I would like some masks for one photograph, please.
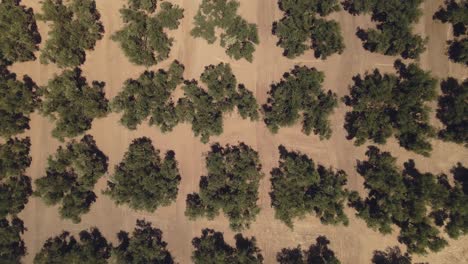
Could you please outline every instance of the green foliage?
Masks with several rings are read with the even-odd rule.
[[[85,62],[86,56],[85,52],[88,50],[93,50],[98,40],[102,39],[104,31],[104,27],[100,21],[100,16],[99,12],[96,8],[95,0],[77,0],[67,1],[65,6],[62,0],[44,0],[42,4],[42,13],[37,16],[39,20],[50,23],[50,29],[49,34],[40,58],[42,63],[46,64],[50,63],[54,63],[63,68],[79,66]]]
[[[33,10],[22,5],[20,5],[20,0],[4,0],[0,2],[0,32],[2,32],[0,35],[0,64],[11,64],[17,62],[22,62],[36,59],[34,52],[38,50],[38,45],[41,41],[41,38],[37,28]]]
[[[439,97],[437,113],[437,118],[445,125],[445,129],[439,132],[439,137],[446,140],[455,142],[459,144],[463,144],[468,148],[468,106],[466,102],[468,101],[468,79],[465,79],[463,83],[459,83],[457,79],[452,78],[448,78],[440,84],[441,86],[443,95]]]
[[[381,152],[377,147],[370,147],[366,153],[368,161],[358,162],[357,171],[365,180],[364,185],[368,192],[367,196],[363,201],[355,191],[350,196],[350,205],[357,210],[357,216],[365,220],[368,226],[385,234],[391,233],[393,224],[400,228],[398,240],[406,245],[409,253],[425,254],[429,251],[437,252],[447,245],[447,241],[440,236],[438,229],[431,220],[433,213],[443,208],[449,196],[446,179],[442,176],[437,177],[430,173],[420,173],[415,167],[414,161],[410,160],[405,164],[405,168],[402,172],[397,168],[396,159],[387,152]]]
[[[174,104],[171,97],[173,92],[183,81],[183,77],[184,67],[175,60],[171,65],[168,71],[160,70],[158,72],[146,71],[142,74],[136,80],[130,79],[125,82],[123,89],[113,100],[112,105],[112,109],[117,112],[124,112],[120,121],[124,126],[135,131],[136,127],[151,116],[150,123],[159,126],[164,133],[172,130],[175,125],[179,122],[176,112]]]
[[[317,14],[321,16],[326,16],[333,12],[340,11],[339,0],[278,0],[279,8],[284,12],[284,17],[273,24],[273,34],[279,38],[277,45],[284,49],[283,55],[289,58],[294,58],[301,55],[311,47],[314,51],[314,57],[324,59],[336,53],[341,54],[345,47],[339,24],[335,21],[330,21],[320,18],[316,18]],[[308,42],[312,43],[309,48]]]
[[[330,138],[332,132],[328,118],[333,112],[335,107],[337,107],[337,99],[336,95],[330,91],[326,92],[322,89],[322,83],[325,77],[323,72],[318,71],[314,68],[302,67],[297,66],[289,73],[285,73],[284,78],[278,83],[272,85],[267,103],[263,107],[265,115],[264,121],[271,132],[277,133],[280,127],[293,125],[302,117],[303,132],[309,136],[312,131],[322,139],[326,139]]]
[[[257,152],[243,143],[238,145],[222,147],[218,144],[213,145],[210,151],[206,157],[207,176],[202,176],[199,184],[200,188],[200,192],[187,195],[187,208],[185,213],[190,219],[194,219],[198,217],[206,217],[211,220],[218,215],[221,209],[229,220],[231,229],[237,231],[248,228],[261,210],[257,205],[259,181],[262,177],[260,160]]]
[[[309,214],[315,213],[323,224],[348,224],[348,219],[344,212],[344,203],[347,199],[348,191],[342,188],[346,185],[347,179],[347,174],[343,171],[334,172],[331,168],[328,169],[320,165],[316,168],[313,161],[307,156],[298,152],[290,152],[283,146],[279,146],[280,158],[279,167],[272,169],[271,174],[272,192],[270,193],[271,197],[271,204],[275,211],[275,217],[283,222],[291,228],[293,227],[293,220],[296,218],[302,218]]]
[[[26,255],[26,249],[25,244],[21,237],[21,235],[27,230],[24,226],[23,221],[17,218],[12,218],[11,223],[6,219],[0,219],[0,262],[6,264],[21,263],[21,258]]]
[[[29,138],[21,139],[14,138],[16,139],[10,139],[4,144],[0,144],[0,218],[3,218],[10,214],[15,215],[21,212],[27,203],[29,197],[32,193],[31,181],[30,177],[23,175],[31,163],[31,158],[29,154],[31,144]]]
[[[22,81],[17,80],[16,74],[10,72],[4,67],[0,66],[0,136],[5,137],[9,137],[13,135],[22,133],[27,129],[29,129],[30,114],[33,113],[39,101],[37,94],[37,85],[26,75],[24,76]]]
[[[259,38],[256,24],[249,23],[243,18],[237,14],[240,3],[236,0],[203,0],[195,17],[194,27],[191,32],[191,36],[203,38],[210,44],[214,43],[217,39],[214,31],[218,28],[222,30],[220,43],[222,47],[226,49],[226,54],[230,57],[239,60],[243,58],[250,62],[253,62],[253,54],[255,51],[255,45],[259,45]]]
[[[346,0],[343,5],[351,14],[372,13],[372,20],[377,23],[377,29],[358,29],[357,35],[363,42],[364,48],[372,52],[375,52],[391,56],[400,55],[404,58],[417,59],[421,53],[425,51],[425,46],[428,40],[412,33],[412,25],[418,22],[422,14],[420,7],[424,0],[407,0],[409,1],[393,0],[380,1],[378,0]]]
[[[261,255],[261,251],[257,246],[255,237],[250,238],[252,239],[245,238],[240,234],[235,235],[236,246],[235,248],[226,243],[222,233],[211,229],[203,229],[201,237],[197,237],[192,240],[192,244],[195,249],[192,254],[192,260],[194,264],[228,264],[232,263],[243,264],[259,264],[263,263],[263,256]]]
[[[374,255],[372,259],[372,264],[412,264],[412,259],[410,255],[408,253],[402,254],[400,248],[396,246],[394,247],[390,247],[388,248],[384,251],[374,251]]]
[[[106,116],[108,112],[108,102],[104,94],[104,89],[105,83],[96,81],[93,81],[91,86],[87,83],[86,78],[81,75],[81,70],[77,68],[76,69],[63,71],[61,75],[56,76],[48,82],[47,86],[42,87],[41,91],[43,94],[43,101],[40,108],[42,114],[56,121],[55,127],[52,132],[52,135],[62,141],[67,137],[75,137],[80,135],[91,128],[92,122],[94,118],[101,118]]]
[[[136,227],[132,233],[132,237],[129,237],[129,234],[123,231],[118,234],[120,244],[112,250],[112,263],[121,264],[153,263],[156,264],[173,264],[174,262],[172,255],[167,249],[167,243],[162,240],[162,231],[152,227],[150,223],[143,220],[137,220]]]
[[[201,81],[207,86],[206,90],[198,86],[196,81],[187,82],[183,88],[186,96],[179,100],[176,110],[180,122],[188,122],[192,124],[192,129],[196,137],[201,135],[201,141],[206,144],[209,140],[210,136],[219,135],[223,132],[223,114],[227,112],[232,112],[236,106],[240,114],[243,119],[248,117],[252,120],[257,120],[259,117],[257,110],[258,106],[252,92],[248,90],[241,84],[238,85],[235,77],[229,64],[219,63],[221,64],[207,66],[201,76]]]
[[[439,20],[443,23],[448,23],[452,24],[454,34],[455,38],[453,41],[449,41],[448,54],[450,59],[455,62],[468,66],[468,2],[465,0],[447,0],[445,2],[445,6],[441,6],[437,12],[435,13],[433,18]]]
[[[34,264],[65,263],[81,263],[104,264],[108,264],[107,260],[110,256],[111,246],[101,234],[97,228],[93,228],[89,231],[84,230],[79,233],[79,240],[77,240],[67,232],[64,232],[58,236],[48,239],[44,244],[40,251],[34,258]]]
[[[415,64],[405,65],[399,61],[395,61],[395,67],[399,76],[391,74],[381,74],[377,69],[371,74],[367,73],[363,79],[360,75],[354,77],[354,85],[350,88],[351,94],[343,98],[346,105],[353,107],[353,111],[347,113],[345,127],[348,133],[348,139],[355,139],[355,145],[362,145],[369,139],[378,144],[385,144],[387,139],[393,134],[399,141],[400,145],[406,149],[428,157],[432,148],[428,138],[434,137],[435,133],[429,122],[430,109],[428,104],[436,98],[436,81],[429,72],[425,72]]]
[[[154,212],[159,206],[167,206],[176,200],[178,188],[181,179],[178,169],[174,151],[167,151],[163,162],[160,157],[159,150],[154,149],[151,139],[143,137],[134,140],[130,145],[128,150],[125,154],[123,161],[115,167],[115,174],[108,183],[108,188],[104,193],[118,204],[128,204],[129,207],[138,210],[144,210],[150,212]]]
[[[168,58],[171,50],[174,39],[169,37],[166,31],[177,29],[183,16],[183,9],[169,2],[162,2],[159,6],[160,10],[156,13],[157,0],[129,0],[129,6],[125,7],[120,10],[121,16],[125,25],[122,29],[116,32],[112,37],[113,40],[119,42],[122,49],[131,62],[138,65],[143,65],[148,67],[156,64]]]
[[[75,223],[81,222],[81,215],[89,212],[91,204],[95,202],[96,196],[93,190],[96,183],[107,171],[108,166],[107,157],[98,148],[92,136],[86,134],[79,143],[74,140],[67,144],[66,148],[59,147],[55,155],[49,157],[48,161],[48,165],[45,176],[35,180],[36,187],[35,196],[41,197],[47,205],[53,205],[60,204],[59,212],[62,218],[71,220]]]
[[[332,250],[328,246],[331,242],[324,236],[319,236],[316,240],[316,244],[312,244],[308,250],[301,250],[300,246],[292,249],[288,248],[283,248],[282,251],[277,254],[277,260],[279,264],[304,264],[308,263],[333,264],[339,264],[341,263]]]

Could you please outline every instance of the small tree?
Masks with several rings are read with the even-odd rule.
[[[345,47],[339,24],[334,21],[330,21],[320,18],[316,18],[317,15],[326,16],[333,12],[341,10],[338,0],[301,0],[297,1],[281,0],[278,3],[280,8],[284,13],[284,17],[279,21],[274,22],[273,27],[273,34],[279,38],[277,45],[284,49],[283,55],[289,58],[294,58],[301,55],[311,47],[314,51],[315,58],[325,59],[335,53],[341,54]],[[309,46],[309,41],[313,44]]]
[[[468,79],[465,79],[463,83],[459,83],[457,79],[449,78],[441,83],[441,86],[443,95],[439,97],[437,113],[437,117],[445,126],[445,128],[439,132],[439,137],[446,140],[455,142],[459,144],[463,144],[468,147],[468,133],[466,133],[466,129],[468,126],[468,107],[466,103],[468,99]]]
[[[324,224],[348,224],[348,219],[344,212],[344,204],[348,195],[348,191],[342,188],[346,185],[347,179],[346,173],[342,171],[335,172],[320,165],[316,168],[314,162],[306,155],[296,152],[290,152],[283,146],[279,146],[280,158],[280,164],[278,168],[273,168],[271,174],[272,192],[270,193],[272,206],[275,210],[275,217],[282,221],[291,228],[293,227],[293,220],[296,218],[303,218],[308,214],[315,213]]]
[[[236,106],[242,118],[246,119],[248,117],[252,120],[257,120],[259,117],[257,109],[258,105],[252,92],[248,90],[241,84],[237,85],[237,80],[229,64],[219,63],[221,64],[207,66],[201,76],[201,81],[207,86],[206,90],[198,86],[198,84],[195,80],[186,83],[184,87],[185,97],[179,99],[176,111],[178,118],[181,122],[190,122],[192,125],[192,130],[196,136],[201,136],[201,141],[206,144],[209,140],[210,136],[219,135],[223,132],[223,113],[232,112]]]
[[[283,248],[282,251],[277,254],[277,260],[279,264],[303,264],[310,263],[333,264],[339,264],[341,263],[335,255],[334,251],[328,248],[330,241],[324,236],[319,236],[316,240],[316,244],[312,244],[308,250],[302,250],[300,246],[292,249],[288,248]]]
[[[120,121],[125,127],[133,130],[149,117],[151,117],[149,123],[159,126],[163,132],[171,131],[179,122],[176,112],[174,103],[172,99],[172,93],[183,81],[184,66],[175,61],[170,66],[168,71],[160,70],[158,72],[146,71],[142,74],[136,80],[130,79],[125,82],[123,89],[112,101],[112,107],[115,112],[124,112]]]
[[[372,259],[372,264],[412,264],[412,259],[410,255],[408,253],[402,254],[400,248],[397,246],[393,247],[389,247],[384,251],[374,251],[374,255]]]
[[[177,167],[177,163],[174,151],[168,151],[165,156],[164,161],[161,161],[159,150],[154,149],[151,139],[145,137],[134,140],[125,154],[123,161],[115,167],[115,174],[108,183],[108,188],[104,193],[118,204],[128,204],[128,206],[136,210],[144,210],[150,212],[154,212],[159,206],[167,206],[172,203],[176,199],[181,178]]]
[[[47,64],[51,62],[56,64],[62,68],[79,66],[85,62],[86,54],[86,50],[93,50],[97,41],[103,38],[104,28],[100,20],[100,16],[99,12],[96,8],[95,0],[76,0],[68,1],[66,6],[62,0],[45,0],[42,4],[42,14],[38,14],[38,19],[50,23],[50,27],[49,36],[42,51],[41,58],[42,63]]]
[[[206,164],[208,172],[207,176],[202,176],[200,182],[200,192],[187,195],[187,208],[185,213],[190,219],[194,219],[198,217],[206,217],[211,220],[218,215],[221,209],[229,219],[231,229],[236,231],[251,227],[249,223],[253,222],[261,209],[257,206],[259,181],[262,177],[260,160],[257,151],[242,143],[238,145],[222,147],[218,144],[213,145],[206,158]]]
[[[38,45],[41,41],[40,35],[37,29],[34,13],[32,8],[27,8],[23,5],[20,5],[21,0],[3,0],[0,4],[0,27],[2,30],[2,34],[0,34],[0,64],[11,64],[11,63],[28,61],[37,59],[34,54],[38,49]]]
[[[67,144],[66,148],[59,147],[55,155],[49,157],[48,161],[48,165],[45,176],[35,180],[36,188],[34,196],[41,197],[47,205],[53,205],[60,204],[59,212],[62,218],[71,220],[75,223],[81,222],[81,215],[89,212],[91,204],[95,202],[96,196],[93,190],[96,183],[107,171],[108,166],[107,157],[98,148],[92,136],[85,135],[80,142],[72,141]]]
[[[61,75],[56,76],[48,82],[47,86],[42,87],[42,91],[44,95],[40,110],[43,115],[50,118],[56,122],[52,135],[62,141],[67,137],[75,137],[80,135],[91,128],[93,119],[105,117],[108,112],[108,102],[104,94],[104,89],[105,83],[96,81],[93,81],[91,86],[89,86],[80,69],[76,68],[75,70],[64,70]]]
[[[0,66],[0,136],[7,137],[22,133],[27,129],[29,129],[30,114],[33,113],[38,104],[39,100],[37,94],[37,85],[26,75],[24,76],[22,81],[17,80],[16,74],[10,72],[2,66]]]
[[[167,247],[167,243],[162,240],[162,236],[163,232],[157,228],[153,228],[150,223],[143,220],[137,220],[137,224],[130,238],[128,232],[121,231],[118,235],[120,244],[112,250],[112,260],[117,264],[127,264],[140,263],[173,264],[174,260],[171,254],[166,247]]]
[[[302,119],[302,130],[305,134],[309,135],[312,131],[322,139],[327,139],[331,137],[332,131],[330,127],[329,117],[337,106],[337,100],[336,95],[330,91],[326,92],[322,89],[322,83],[324,80],[324,74],[318,71],[314,68],[302,67],[297,66],[289,73],[285,73],[284,78],[278,83],[272,85],[267,103],[263,107],[265,116],[264,121],[271,132],[277,133],[280,127],[293,125],[300,119]]]
[[[26,255],[26,249],[25,244],[21,237],[21,236],[26,230],[23,221],[17,218],[14,218],[10,221],[4,218],[0,220],[0,258],[2,263],[21,263],[21,258]]]
[[[159,6],[159,10],[156,14],[157,5],[157,1],[153,0],[129,0],[128,5],[120,10],[121,15],[125,26],[111,37],[114,41],[119,42],[122,49],[131,62],[138,65],[143,65],[148,67],[156,64],[168,58],[174,40],[168,36],[166,30],[173,30],[177,29],[183,16],[183,9],[169,2],[162,2]]]
[[[15,215],[21,212],[24,208],[28,201],[29,197],[32,193],[31,181],[30,177],[24,175],[26,169],[30,166],[31,160],[29,153],[31,144],[29,138],[21,139],[14,138],[16,139],[10,139],[4,144],[0,144],[0,218],[4,218],[10,214]]]
[[[412,33],[412,24],[417,23],[422,14],[420,6],[424,0],[401,1],[399,0],[389,0],[385,1],[373,0],[346,0],[343,4],[351,14],[355,15],[363,13],[372,13],[372,20],[377,22],[377,29],[367,29],[369,30],[358,29],[357,35],[363,42],[364,48],[372,52],[375,52],[391,56],[400,55],[404,58],[417,59],[421,53],[425,51],[425,46],[428,40]]]
[[[234,237],[236,241],[236,248],[232,247],[224,241],[223,233],[210,229],[203,229],[201,237],[197,237],[192,240],[192,244],[195,249],[192,254],[192,261],[196,264],[219,264],[240,263],[259,264],[263,263],[263,256],[261,255],[261,251],[257,246],[255,236],[250,239],[242,237],[242,234],[238,234]]]
[[[221,46],[226,49],[226,54],[235,60],[239,60],[243,58],[250,62],[253,62],[253,54],[255,51],[255,45],[259,44],[258,30],[256,25],[252,23],[248,23],[245,19],[236,14],[240,3],[236,0],[203,0],[195,17],[194,27],[191,32],[191,36],[204,38],[210,44],[214,43],[217,39],[215,31],[218,27],[223,31],[220,42]]]
[[[107,264],[110,256],[111,246],[97,228],[93,228],[88,231],[84,230],[79,233],[79,240],[78,240],[67,232],[64,232],[58,236],[48,239],[44,244],[40,252],[35,255],[34,260],[34,264],[63,263],[82,263]]]
[[[369,139],[378,144],[385,144],[387,139],[394,134],[399,141],[400,145],[406,149],[428,157],[432,148],[428,139],[434,136],[435,132],[429,121],[430,109],[427,104],[436,98],[436,81],[429,72],[425,72],[415,64],[405,65],[399,61],[395,61],[395,67],[399,75],[387,74],[382,75],[377,69],[371,74],[367,73],[363,79],[360,75],[354,77],[354,85],[350,88],[351,94],[342,98],[346,105],[353,107],[353,111],[347,113],[345,127],[348,132],[348,139],[356,139],[355,145],[361,145]]]

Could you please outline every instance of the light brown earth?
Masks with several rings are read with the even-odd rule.
[[[163,230],[169,248],[179,263],[190,263],[192,238],[199,235],[202,228],[213,228],[224,233],[229,242],[233,241],[233,232],[229,230],[225,217],[219,217],[212,221],[189,221],[184,215],[186,194],[197,191],[199,178],[205,172],[203,155],[209,150],[209,144],[205,145],[193,136],[189,125],[180,125],[170,134],[162,134],[156,127],[140,126],[137,131],[130,131],[118,124],[119,115],[111,114],[106,118],[94,121],[91,133],[97,141],[98,147],[109,156],[110,171],[96,186],[97,201],[79,225],[61,220],[56,207],[48,207],[39,199],[31,198],[26,208],[20,215],[28,229],[24,236],[28,252],[24,262],[29,264],[46,239],[67,230],[76,235],[80,230],[94,226],[98,227],[109,240],[116,243],[116,233],[121,230],[132,231],[136,219],[144,218]],[[283,224],[275,219],[268,194],[270,190],[269,172],[278,162],[278,146],[282,144],[289,148],[306,153],[318,163],[346,170],[349,176],[348,185],[350,189],[363,191],[362,178],[353,170],[357,159],[363,159],[366,147],[355,147],[352,142],[345,139],[346,133],[343,128],[344,114],[348,110],[342,103],[332,117],[333,135],[330,140],[320,141],[317,136],[306,136],[301,133],[299,126],[282,130],[276,135],[272,135],[262,122],[253,123],[243,120],[235,114],[225,117],[224,135],[210,139],[221,144],[243,141],[259,151],[266,177],[261,181],[259,204],[262,210],[255,223],[243,234],[256,237],[266,263],[275,263],[275,255],[282,247],[293,247],[300,244],[306,247],[315,241],[317,235],[326,235],[331,241],[331,246],[344,264],[370,263],[373,250],[382,250],[389,246],[398,245],[396,234],[384,236],[367,228],[363,221],[355,218],[352,210],[346,210],[351,219],[349,227],[323,226],[314,216],[295,222],[295,230],[290,230]],[[363,49],[360,41],[355,35],[357,27],[372,27],[369,17],[351,16],[344,10],[332,16],[341,24],[347,50],[341,55],[335,55],[324,61],[315,60],[310,52],[294,61],[281,56],[282,50],[275,46],[277,38],[271,35],[272,22],[282,17],[275,0],[241,0],[241,15],[249,21],[258,24],[261,43],[256,50],[254,63],[230,60],[218,44],[208,45],[206,41],[192,38],[189,33],[192,27],[192,20],[201,0],[171,0],[185,9],[185,16],[179,29],[170,34],[176,38],[170,59],[150,69],[164,68],[175,58],[186,66],[185,79],[198,78],[205,65],[218,63],[222,61],[231,63],[238,80],[254,91],[259,103],[265,103],[270,83],[278,81],[283,74],[297,64],[312,66],[326,73],[325,88],[331,89],[340,96],[347,94],[352,76],[377,68],[390,72],[395,58],[369,53]],[[149,136],[157,148],[175,150],[182,178],[177,202],[152,214],[135,212],[126,207],[118,207],[100,192],[105,188],[107,179],[133,139],[142,136]],[[119,92],[124,81],[128,78],[137,77],[145,68],[132,65],[123,54],[117,43],[110,40],[110,36],[123,25],[118,12],[126,0],[96,0],[106,32],[103,39],[97,43],[95,50],[88,53],[83,69],[88,80],[106,81],[106,95],[110,100]],[[434,22],[431,17],[443,0],[428,0],[424,5],[424,16],[415,30],[430,38],[427,50],[422,56],[420,62],[423,68],[431,71],[439,78],[450,76],[467,78],[466,68],[449,62],[445,54],[445,41],[451,37],[450,28],[446,25]],[[419,169],[435,173],[446,172],[458,162],[468,163],[468,152],[461,146],[434,140],[432,158],[425,158],[404,150],[392,139],[383,149],[388,150],[399,159],[400,164],[410,158],[415,159]],[[33,114],[30,131],[26,134],[31,137],[33,161],[28,173],[34,180],[44,175],[47,156],[55,152],[60,143],[49,135],[54,125],[38,114]],[[450,240],[450,246],[440,253],[415,259],[432,263],[468,263],[468,236],[455,241]],[[13,70],[20,75],[28,74],[40,85],[44,85],[59,70],[53,65],[42,65],[36,61],[14,65]],[[39,0],[23,0],[24,4],[34,8],[36,13],[40,11]],[[44,41],[47,36],[47,25],[38,23]]]

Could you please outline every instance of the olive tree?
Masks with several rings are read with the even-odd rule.
[[[89,211],[92,204],[96,201],[96,196],[93,190],[96,183],[107,171],[108,165],[108,158],[99,150],[92,136],[86,135],[78,142],[74,140],[68,143],[66,147],[59,147],[54,155],[51,155],[48,159],[48,165],[46,171],[46,175],[35,180],[36,189],[34,195],[42,199],[48,206],[60,204],[59,211],[61,217],[65,219],[69,219],[76,223],[81,222],[81,216]]]
[[[316,244],[311,245],[308,250],[302,250],[300,245],[295,248],[283,248],[277,255],[277,262],[280,264],[309,264],[313,263],[330,264],[339,264],[341,263],[335,255],[334,251],[328,247],[330,241],[324,236],[319,236],[316,240]]]
[[[0,220],[0,259],[2,263],[21,263],[21,258],[25,256],[27,251],[25,244],[21,236],[26,230],[23,221],[18,218],[13,218],[11,221],[4,218]]]
[[[73,0],[65,2],[61,0],[44,0],[42,3],[42,14],[37,15],[38,19],[49,24],[50,29],[48,37],[40,57],[42,63],[46,64],[51,63],[56,63],[60,68],[76,67],[84,63],[86,58],[86,51],[93,50],[98,40],[103,38],[104,28],[100,20],[100,14],[96,7],[95,0]]]

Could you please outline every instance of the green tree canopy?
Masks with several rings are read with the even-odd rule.
[[[348,224],[348,219],[344,212],[344,204],[347,199],[348,192],[344,187],[347,181],[347,174],[343,171],[339,171],[335,172],[332,168],[327,169],[319,164],[317,168],[313,161],[306,155],[296,152],[290,152],[283,146],[279,147],[280,156],[279,167],[272,169],[271,174],[272,192],[270,193],[272,206],[275,210],[275,217],[283,222],[291,228],[293,227],[293,220],[296,218],[302,218],[309,214],[314,214],[325,224]]]
[[[185,213],[190,219],[194,219],[198,217],[206,217],[211,220],[219,214],[221,209],[229,220],[231,229],[237,231],[248,228],[261,210],[257,205],[259,181],[262,177],[260,160],[257,152],[247,145],[240,143],[239,145],[222,147],[218,144],[213,145],[206,157],[207,176],[202,176],[199,184],[200,188],[200,192],[187,195],[187,208]]]
[[[288,126],[292,126],[300,119],[302,119],[302,131],[309,136],[312,131],[322,139],[327,139],[331,137],[332,131],[330,127],[329,117],[337,106],[337,96],[330,91],[326,92],[322,89],[322,83],[325,77],[324,73],[312,68],[296,66],[290,73],[285,73],[282,80],[278,83],[271,86],[270,96],[267,102],[263,107],[265,116],[264,121],[272,133],[277,133],[280,127]]]
[[[144,210],[150,212],[154,212],[159,206],[167,206],[176,200],[178,189],[181,180],[174,151],[168,151],[163,160],[161,160],[159,151],[153,147],[151,139],[143,137],[133,140],[121,163],[115,167],[115,172],[112,178],[108,183],[108,188],[104,193],[118,204],[126,204],[131,208],[138,210]]]
[[[383,234],[392,233],[392,224],[397,226],[401,229],[398,238],[399,242],[405,244],[409,253],[425,254],[429,251],[438,252],[447,245],[447,241],[443,238],[431,219],[433,214],[444,207],[449,195],[448,183],[445,177],[437,177],[430,173],[420,173],[415,166],[414,161],[410,160],[404,164],[403,172],[396,166],[396,159],[387,152],[381,152],[378,148],[371,146],[366,153],[369,160],[358,162],[357,171],[365,179],[364,186],[368,191],[366,199],[361,199],[356,191],[350,195],[350,205],[356,209],[358,217],[364,219],[369,227],[379,230]]]
[[[235,248],[231,246],[224,241],[223,233],[210,229],[203,229],[201,237],[197,237],[192,240],[192,244],[195,249],[192,254],[192,261],[196,264],[228,264],[232,263],[245,264],[259,264],[263,263],[263,256],[261,255],[261,251],[257,246],[255,237],[250,238],[244,238],[242,234],[238,234],[234,237],[236,242]]]
[[[433,18],[439,20],[443,23],[448,23],[452,24],[455,39],[448,42],[449,46],[448,51],[449,58],[454,62],[463,64],[468,66],[468,1],[464,0],[445,0],[445,5],[440,7],[438,11],[435,13]]]
[[[52,135],[62,141],[67,137],[75,137],[80,135],[91,128],[93,119],[105,117],[108,112],[108,102],[104,94],[104,82],[93,81],[91,87],[87,82],[80,69],[77,68],[73,70],[65,70],[59,75],[50,80],[46,86],[42,87],[43,99],[40,110],[43,115],[50,118],[55,121],[55,127],[52,132]]]
[[[0,144],[0,218],[4,218],[9,214],[15,215],[21,212],[24,208],[28,201],[29,197],[32,193],[31,181],[30,177],[24,175],[26,170],[31,165],[31,157],[29,154],[31,144],[29,138],[21,139],[14,138],[16,139],[10,139],[4,144]]]
[[[163,132],[171,131],[179,122],[176,112],[174,103],[172,99],[172,93],[183,81],[184,66],[175,61],[170,66],[168,71],[160,70],[156,72],[150,71],[146,71],[140,75],[138,79],[130,79],[125,82],[123,89],[112,101],[112,109],[117,112],[124,112],[120,121],[125,127],[134,130],[137,126],[150,117],[149,123],[159,126]]]
[[[468,106],[466,102],[468,101],[468,79],[465,79],[462,84],[456,79],[450,77],[441,83],[442,92],[443,94],[439,97],[437,113],[437,118],[444,124],[445,128],[439,132],[439,137],[445,140],[452,141],[459,144],[463,144],[468,147]]]
[[[26,249],[25,244],[21,237],[21,236],[26,230],[23,221],[17,218],[13,218],[10,223],[10,220],[4,219],[0,219],[0,262],[7,264],[21,263],[21,258],[26,255]]]
[[[319,236],[316,240],[316,244],[311,245],[308,250],[302,250],[300,246],[292,249],[288,248],[283,248],[282,251],[277,254],[277,260],[279,264],[307,264],[339,264],[341,263],[335,255],[334,251],[327,247],[331,242],[324,236]]]
[[[381,74],[377,69],[372,73],[366,73],[363,79],[360,75],[353,77],[354,85],[350,87],[351,94],[343,98],[346,104],[354,109],[347,113],[345,127],[348,133],[348,139],[355,139],[355,145],[362,145],[369,139],[378,144],[385,144],[390,135],[395,135],[402,147],[428,157],[432,148],[429,139],[435,135],[434,129],[429,122],[430,109],[428,104],[436,98],[436,81],[429,72],[425,72],[415,64],[406,65],[396,60],[395,67],[399,76],[392,74]]]
[[[16,74],[10,72],[2,66],[0,66],[0,136],[5,137],[9,137],[13,135],[19,134],[30,128],[29,123],[30,120],[29,115],[34,112],[35,109],[39,102],[36,85],[26,74],[23,78],[23,82],[16,79]]]
[[[427,39],[423,39],[420,35],[412,34],[412,25],[417,23],[422,14],[420,7],[424,0],[410,0],[406,1],[396,0],[388,0],[384,1],[376,0],[344,0],[344,7],[353,15],[361,14],[372,13],[372,20],[377,23],[377,29],[358,29],[357,35],[363,41],[363,45],[366,50],[391,56],[400,55],[404,58],[409,58],[414,59],[418,58],[421,53],[425,51]]]
[[[119,245],[113,249],[112,254],[111,263],[122,264],[141,264],[145,263],[164,264],[173,264],[174,260],[171,254],[166,247],[167,247],[167,243],[162,240],[163,232],[159,229],[151,227],[151,223],[142,220],[137,220],[136,226],[130,238],[128,233],[123,231],[118,234],[119,241]]]
[[[37,29],[34,13],[32,8],[27,8],[23,5],[20,5],[21,0],[4,0],[0,2],[0,31],[2,32],[0,35],[0,64],[10,64],[16,62],[22,62],[36,59],[34,52],[38,50],[38,45],[41,41],[40,35]]]
[[[34,260],[34,264],[65,263],[81,263],[104,264],[108,263],[107,259],[110,257],[111,250],[111,246],[97,228],[93,228],[89,231],[84,230],[79,233],[79,240],[78,240],[67,232],[65,232],[55,237],[49,238],[44,244],[40,252],[35,255]]]
[[[294,58],[301,55],[306,51],[312,48],[314,51],[314,56],[317,58],[325,59],[329,56],[336,53],[341,54],[345,47],[340,26],[336,21],[329,21],[322,18],[316,18],[318,14],[323,17],[340,10],[339,0],[278,0],[279,8],[284,12],[284,17],[280,20],[273,23],[273,34],[279,38],[277,45],[284,49],[283,55],[289,58]]]
[[[220,43],[222,47],[226,49],[226,54],[230,57],[239,60],[243,58],[250,62],[253,62],[253,54],[255,51],[255,46],[259,44],[259,39],[257,25],[253,23],[249,23],[237,13],[240,3],[236,0],[203,0],[195,17],[194,27],[191,32],[192,36],[205,39],[210,44],[214,43],[217,39],[216,32],[218,28],[222,30]]]
[[[74,140],[67,144],[66,148],[59,147],[54,155],[49,157],[46,175],[40,178],[35,181],[36,187],[35,196],[42,198],[47,205],[53,205],[60,204],[59,212],[62,218],[71,220],[75,223],[81,222],[81,215],[89,212],[91,204],[95,202],[96,196],[93,191],[95,183],[107,172],[108,164],[108,158],[99,150],[92,136],[86,134],[79,143]]]
[[[99,12],[96,8],[95,0],[74,0],[65,2],[61,0],[44,0],[42,3],[42,14],[38,14],[38,19],[50,24],[50,28],[49,35],[41,54],[41,62],[45,64],[54,63],[62,68],[79,66],[85,62],[87,50],[93,50],[97,41],[103,38],[104,28],[100,20],[100,16]]]
[[[248,90],[241,84],[237,85],[237,80],[229,64],[219,63],[221,64],[207,66],[201,76],[201,80],[207,88],[206,90],[199,86],[195,80],[187,82],[183,88],[186,97],[179,99],[176,109],[177,115],[181,122],[188,122],[192,124],[192,129],[196,137],[201,135],[201,141],[206,144],[209,140],[210,136],[219,135],[223,132],[223,113],[232,112],[236,106],[242,118],[246,119],[248,117],[252,120],[257,120],[259,117],[258,110],[258,105],[252,92]]]
[[[372,264],[412,264],[412,259],[410,255],[408,253],[402,254],[400,248],[396,246],[394,247],[390,247],[388,248],[384,251],[374,251],[374,255],[372,259]]]
[[[168,36],[167,30],[174,30],[179,27],[180,21],[183,17],[183,9],[178,6],[171,3],[162,1],[157,12],[157,0],[129,0],[128,5],[121,9],[120,12],[124,23],[124,27],[115,33],[112,37],[113,40],[119,42],[122,49],[131,62],[138,65],[143,65],[148,67],[156,64],[168,58],[171,50],[174,39]]]

